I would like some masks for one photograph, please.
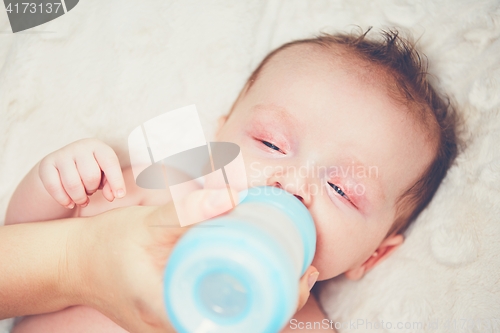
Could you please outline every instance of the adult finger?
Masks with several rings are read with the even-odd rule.
[[[313,266],[310,266],[306,271],[300,280],[299,285],[299,299],[298,303],[297,310],[298,311],[305,305],[310,295],[310,291],[316,282],[318,278],[319,274],[318,270]]]
[[[180,224],[183,226],[205,221],[216,216],[226,212],[234,208],[233,205],[238,203],[238,193],[232,190],[225,189],[209,190],[197,190],[192,192],[175,205]]]

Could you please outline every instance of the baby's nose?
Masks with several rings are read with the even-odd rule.
[[[298,199],[303,203],[304,203],[304,201],[303,197],[302,197],[299,195],[294,194],[294,196]]]
[[[281,189],[283,189],[283,187],[280,182],[276,181],[278,182],[276,182],[271,186],[277,187]],[[304,198],[301,196],[297,194],[293,194],[292,192],[293,195],[303,203],[304,203]]]
[[[270,186],[272,186],[282,189],[283,189],[283,188],[280,182],[276,181],[275,183]]]

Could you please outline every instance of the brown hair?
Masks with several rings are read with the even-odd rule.
[[[258,77],[264,67],[274,55],[281,51],[295,45],[311,44],[330,49],[340,46],[345,51],[359,60],[374,64],[383,70],[387,76],[386,81],[391,96],[398,102],[406,105],[411,112],[419,118],[422,126],[434,128],[436,133],[431,133],[436,137],[437,147],[435,157],[419,179],[397,198],[395,220],[387,235],[404,232],[410,224],[429,203],[457,154],[457,138],[456,134],[457,120],[456,115],[448,99],[442,99],[429,83],[427,77],[427,63],[423,61],[412,42],[399,36],[398,31],[394,30],[381,31],[381,39],[375,40],[366,37],[371,28],[365,32],[346,34],[321,34],[315,38],[293,41],[283,45],[267,55],[251,75],[240,96],[249,90]],[[237,103],[236,101],[231,110],[232,111]]]

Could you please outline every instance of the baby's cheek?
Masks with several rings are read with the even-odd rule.
[[[332,278],[339,275],[361,263],[367,247],[367,233],[366,226],[360,221],[348,219],[336,210],[330,210],[323,215],[323,218],[313,216],[316,224],[317,240],[316,254],[312,264],[320,271],[320,280]]]
[[[343,246],[342,241],[338,236],[333,225],[327,225],[316,222],[317,241],[316,242],[316,253],[312,265],[316,267],[320,273],[320,279],[322,280],[331,278],[342,273],[343,264],[340,250]]]

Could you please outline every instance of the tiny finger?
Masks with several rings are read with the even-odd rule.
[[[105,181],[102,189],[102,193],[106,200],[107,200],[110,202],[114,201],[115,197],[116,196],[114,196],[109,183],[106,179]]]
[[[96,148],[94,152],[94,155],[101,169],[105,174],[111,190],[114,197],[119,198],[124,197],[126,193],[125,184],[122,171],[120,165],[118,158],[113,150],[108,146],[103,145]]]
[[[297,311],[301,309],[307,302],[310,295],[310,291],[318,279],[319,273],[314,266],[310,266],[300,280],[299,285],[299,299],[297,309]]]
[[[85,191],[85,188],[83,184],[75,164],[74,160],[66,160],[58,163],[58,169],[61,179],[63,186],[66,192],[70,197],[75,204],[80,205],[85,205],[88,201],[88,197]]]
[[[58,170],[52,164],[47,166],[40,166],[39,173],[40,178],[44,186],[47,191],[58,203],[67,208],[72,209],[74,208],[75,204],[70,197],[66,192],[62,184]]]
[[[76,166],[82,182],[85,188],[86,194],[91,195],[96,192],[100,184],[102,175],[101,170],[97,162],[92,154],[87,154],[76,158]]]

